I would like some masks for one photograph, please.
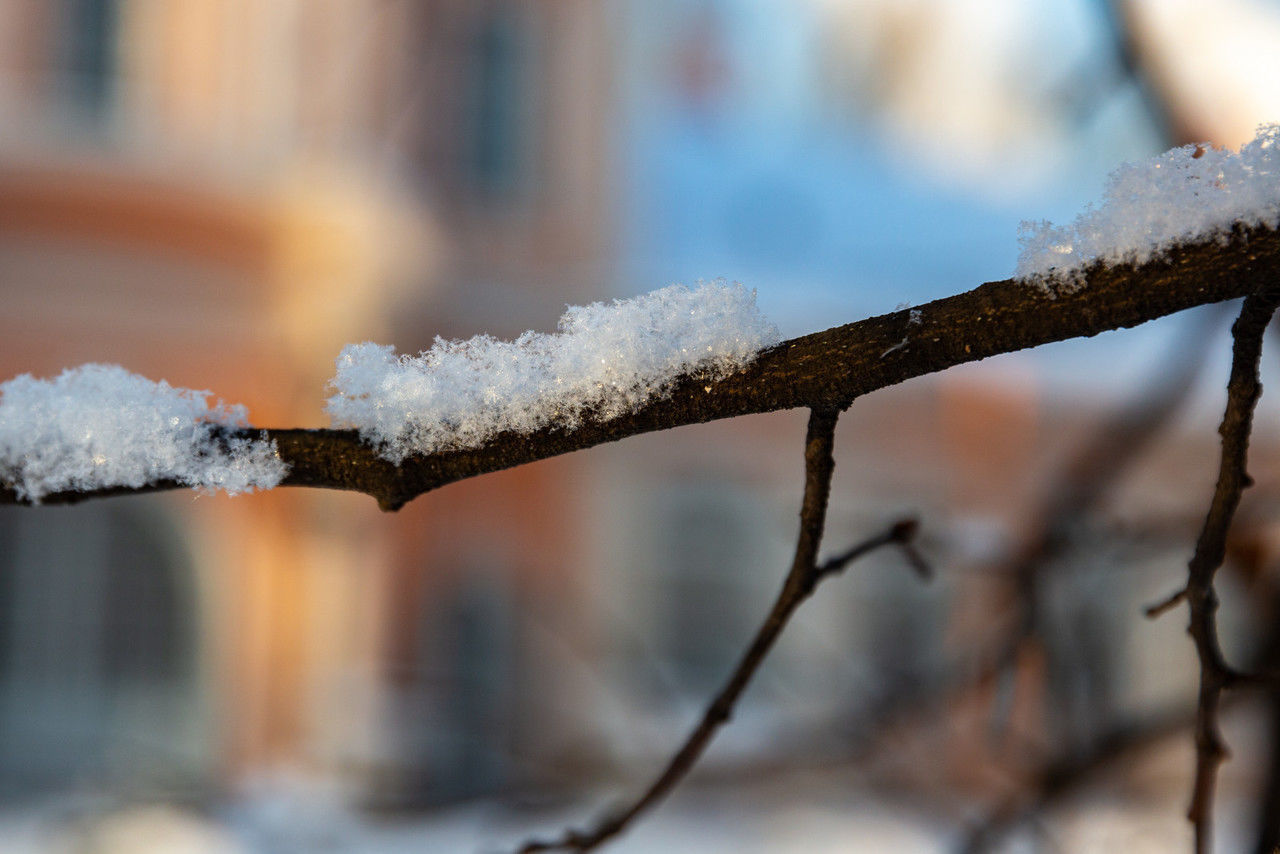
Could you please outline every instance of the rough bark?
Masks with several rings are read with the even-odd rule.
[[[1141,265],[1097,266],[1088,271],[1084,288],[1053,295],[1010,279],[988,283],[962,294],[793,339],[766,350],[746,370],[718,381],[694,374],[683,379],[667,395],[629,415],[604,422],[587,419],[575,430],[544,429],[529,435],[503,433],[483,447],[411,458],[397,466],[381,458],[351,430],[267,429],[291,469],[283,485],[352,490],[372,495],[383,509],[394,510],[423,493],[455,481],[653,431],[736,416],[796,408],[842,411],[863,394],[965,363],[1058,341],[1136,325],[1197,306],[1245,296],[1280,272],[1280,233],[1266,229],[1238,230],[1228,239],[1181,246],[1166,258]],[[136,489],[113,488],[84,493],[59,493],[44,497],[43,504],[70,503],[92,497],[177,488],[181,485],[164,481]],[[13,488],[0,488],[0,503],[20,503]]]

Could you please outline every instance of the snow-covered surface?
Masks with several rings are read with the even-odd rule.
[[[1079,286],[1083,268],[1099,260],[1107,264],[1143,263],[1161,255],[1176,244],[1225,237],[1234,225],[1278,227],[1280,217],[1280,125],[1261,126],[1256,137],[1237,153],[1204,145],[1185,145],[1143,162],[1125,164],[1109,176],[1102,205],[1088,208],[1069,226],[1056,226],[1048,222],[1023,223],[1020,238],[1022,248],[1014,278],[1042,286]]]
[[[254,438],[225,436],[218,428],[244,426],[247,414],[243,405],[208,404],[209,392],[170,387],[165,381],[155,382],[114,365],[91,364],[68,370],[48,381],[25,374],[0,384],[0,481],[15,488],[21,498],[37,501],[48,494],[66,490],[84,491],[115,486],[136,487],[168,478],[195,487],[223,490],[231,494],[276,486],[288,469],[278,456],[274,442]]]
[[[607,421],[634,410],[666,392],[677,378],[697,370],[716,376],[727,375],[751,362],[762,348],[781,340],[777,329],[757,310],[755,293],[739,284],[713,282],[691,287],[676,284],[632,299],[570,307],[560,319],[558,333],[527,332],[510,342],[483,335],[459,342],[437,338],[431,349],[416,356],[396,356],[392,347],[368,343],[347,346],[339,356],[328,411],[336,426],[355,427],[383,456],[398,463],[413,454],[479,446],[499,432],[529,433],[552,424],[571,429],[587,414]]]

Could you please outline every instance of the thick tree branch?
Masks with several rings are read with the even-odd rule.
[[[1138,266],[1093,267],[1084,288],[1052,297],[1024,284],[1008,280],[989,283],[959,295],[790,340],[767,350],[746,370],[717,382],[698,375],[686,377],[666,396],[629,415],[605,422],[588,419],[575,430],[545,429],[532,434],[502,434],[482,448],[410,458],[398,467],[381,458],[351,430],[267,429],[291,470],[283,485],[352,490],[372,495],[384,509],[394,510],[423,493],[455,481],[653,431],[736,416],[803,407],[840,412],[860,395],[963,363],[1067,339],[1140,324],[1199,305],[1245,296],[1280,273],[1280,233],[1265,229],[1239,230],[1228,240],[1187,245],[1171,251],[1167,259]],[[69,503],[92,497],[178,488],[168,481],[142,487],[47,495],[42,503]],[[20,503],[13,488],[0,486],[0,503]]]
[[[806,481],[800,516],[800,529],[792,566],[772,607],[726,683],[708,705],[701,719],[668,763],[664,770],[633,803],[605,818],[589,830],[568,830],[556,841],[529,841],[520,850],[522,854],[545,851],[588,852],[624,831],[635,818],[659,802],[688,774],[720,729],[729,721],[737,702],[795,612],[823,579],[835,575],[851,562],[878,548],[896,544],[907,550],[914,564],[919,559],[909,547],[917,527],[913,521],[899,521],[882,533],[867,540],[838,557],[819,566],[816,561],[824,529],[834,463],[832,452],[838,412],[814,410],[810,416],[805,448]]]

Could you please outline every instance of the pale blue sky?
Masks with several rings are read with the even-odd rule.
[[[726,277],[759,288],[762,306],[790,331],[800,331],[836,311],[852,319],[953,293],[1011,274],[1017,254],[1017,228],[1021,219],[1069,219],[1098,192],[1112,165],[1162,148],[1135,93],[1125,86],[1102,91],[1084,120],[1069,114],[1078,104],[1045,106],[1030,139],[1016,143],[1007,169],[967,163],[952,176],[933,150],[917,154],[875,112],[852,109],[824,88],[821,25],[812,3],[720,1],[703,5],[651,3],[630,10],[631,55],[625,80],[627,112],[621,124],[625,192],[623,292],[701,278]],[[1104,30],[1090,18],[1090,4],[1054,0],[1035,17],[1010,11],[1011,21],[996,29],[989,50],[1004,50],[1005,68],[1023,68],[1028,81],[1054,81],[1104,48]],[[946,137],[921,144],[946,150]]]
[[[1166,147],[1137,89],[1119,75],[1097,0],[1055,0],[1041,4],[937,2],[963,19],[977,8],[994,19],[954,37],[970,41],[950,46],[948,30],[936,35],[937,70],[922,61],[919,76],[947,113],[935,128],[917,113],[914,125],[838,99],[824,75],[823,22],[815,10],[827,5],[886,6],[873,0],[717,0],[703,4],[657,0],[623,6],[629,55],[624,63],[621,134],[624,262],[617,291],[628,295],[672,282],[723,277],[758,289],[761,308],[791,336],[960,292],[1012,273],[1018,252],[1017,229],[1023,219],[1072,220],[1084,205],[1100,197],[1105,176],[1121,162],[1158,153]],[[1155,370],[1169,340],[1192,321],[1174,318],[1139,330],[1057,345],[1018,358],[1057,388],[1098,392],[1098,375],[1115,391]],[[982,150],[984,121],[1012,129]],[[975,100],[972,116],[952,101],[948,90]],[[987,68],[966,69],[967,50]],[[955,138],[955,170],[947,158]]]

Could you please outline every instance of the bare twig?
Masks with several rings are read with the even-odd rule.
[[[1280,301],[1280,287],[1272,287],[1246,298],[1233,328],[1234,344],[1227,403],[1219,431],[1222,437],[1220,470],[1215,491],[1189,567],[1184,596],[1190,610],[1189,632],[1193,639],[1201,667],[1195,728],[1196,770],[1188,817],[1194,826],[1196,854],[1212,850],[1212,813],[1217,770],[1228,755],[1218,720],[1222,691],[1242,681],[1239,673],[1226,663],[1219,641],[1216,623],[1217,599],[1213,580],[1225,557],[1228,530],[1244,489],[1252,483],[1245,469],[1254,409],[1262,391],[1258,371],[1264,332]]]
[[[1097,503],[1122,470],[1135,459],[1186,396],[1204,359],[1194,341],[1207,341],[1209,337],[1203,329],[1197,333],[1191,346],[1180,344],[1182,367],[1170,373],[1156,392],[1106,425],[1053,483],[1039,534],[1030,538],[1008,564],[1017,589],[1021,617],[994,664],[999,668],[1012,666],[1020,641],[1036,632],[1035,583],[1040,567],[1068,547],[1072,529],[1079,516]],[[966,851],[982,850],[1009,825],[1026,818],[1038,803],[1052,798],[1063,783],[1105,757],[1095,751],[1115,742],[1128,728],[1102,733],[1100,741],[1091,739],[1088,745],[1044,767],[1040,773],[970,838]],[[1185,589],[1146,610],[1152,616],[1165,612],[1186,598]],[[1232,672],[1233,684],[1246,678]],[[1215,318],[1206,317],[1206,323],[1216,322]]]
[[[771,609],[726,683],[710,702],[701,719],[656,779],[629,805],[586,830],[568,829],[558,840],[528,842],[519,849],[522,854],[545,851],[589,851],[623,832],[638,816],[658,803],[687,775],[720,729],[729,721],[738,700],[795,612],[822,580],[835,574],[855,559],[884,546],[897,545],[907,550],[918,526],[913,520],[901,521],[836,558],[819,565],[816,560],[823,533],[834,465],[832,453],[838,411],[813,410],[810,415],[805,450],[806,481],[800,516],[800,528],[792,566]]]
[[[1183,602],[1186,598],[1186,589],[1182,588],[1169,595],[1163,599],[1144,608],[1144,615],[1151,619],[1157,618],[1161,616]]]
[[[409,458],[398,466],[380,457],[351,430],[268,429],[290,471],[283,485],[352,490],[372,495],[384,509],[394,510],[427,491],[463,479],[653,431],[736,416],[798,407],[842,411],[857,397],[913,378],[994,355],[1138,324],[1194,307],[1243,296],[1280,274],[1280,233],[1263,228],[1239,229],[1228,241],[1209,240],[1172,249],[1166,258],[1141,265],[1093,266],[1085,275],[1087,287],[1050,296],[1015,280],[992,282],[956,296],[787,341],[768,350],[743,371],[721,380],[696,374],[682,379],[664,396],[628,415],[603,422],[588,418],[572,430],[549,428],[530,434],[503,433],[482,447]],[[120,487],[45,495],[43,504],[70,503],[94,497],[180,488],[180,483],[158,482],[136,488]],[[21,503],[12,484],[0,484],[0,504]],[[885,352],[909,333],[912,346]],[[259,429],[250,427],[245,434],[256,438]]]
[[[888,545],[897,545],[913,569],[922,580],[927,580],[933,577],[933,568],[914,546],[914,539],[920,525],[917,519],[904,519],[895,523],[882,534],[868,539],[858,544],[836,557],[830,558],[814,569],[819,579],[831,574],[839,573],[850,563],[881,547]]]

